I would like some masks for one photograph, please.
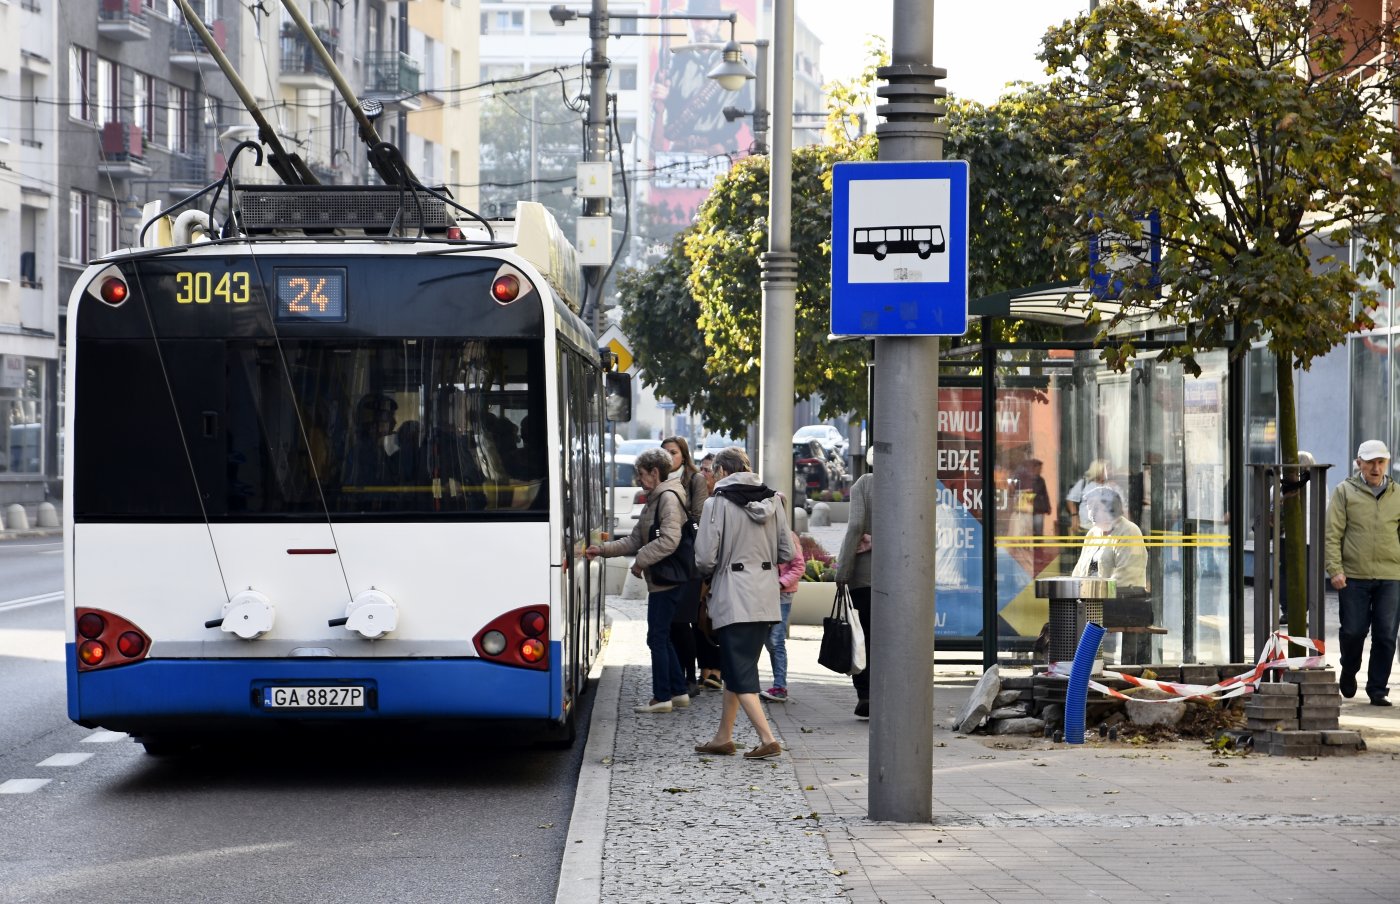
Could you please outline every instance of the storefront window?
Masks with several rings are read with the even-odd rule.
[[[940,638],[970,638],[981,634],[983,595],[982,562],[989,514],[994,518],[998,649],[1027,650],[1048,620],[1047,602],[1035,596],[1034,579],[1089,571],[1116,579],[1120,618],[1106,638],[1105,655],[1116,663],[1225,661],[1228,642],[1227,390],[1225,352],[1200,354],[1201,376],[1192,377],[1176,362],[1162,362],[1148,351],[1124,374],[1106,368],[1095,351],[1048,351],[1004,356],[997,375],[993,423],[985,425],[980,375],[946,369],[940,385],[937,586],[937,633]],[[983,432],[990,427],[996,436],[990,496],[984,484]]]
[[[5,414],[0,424],[0,447],[6,451],[0,463],[0,474],[15,475],[31,475],[43,473],[43,457],[44,361],[40,359],[13,355],[0,355],[0,413]]]

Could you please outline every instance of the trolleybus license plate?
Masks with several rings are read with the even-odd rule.
[[[359,686],[270,686],[263,689],[263,708],[305,709],[363,709],[366,703],[365,688]]]

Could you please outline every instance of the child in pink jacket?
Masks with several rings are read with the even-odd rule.
[[[781,622],[774,624],[765,645],[769,655],[773,674],[773,686],[759,694],[762,698],[775,702],[786,702],[788,698],[786,640],[793,596],[805,571],[805,560],[798,535],[792,531],[793,559],[779,565]]]

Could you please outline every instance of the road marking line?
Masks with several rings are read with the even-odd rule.
[[[64,593],[60,591],[55,591],[46,594],[4,601],[0,601],[0,611],[7,611],[64,600]]]
[[[104,729],[98,729],[82,739],[82,743],[109,743],[124,740],[128,738],[127,734],[123,732],[115,732]]]
[[[62,767],[79,765],[94,755],[90,753],[82,753],[72,752],[56,754],[51,756],[37,764],[38,767]]]
[[[50,779],[12,779],[0,784],[0,794],[8,794],[29,793],[39,789],[51,781]]]

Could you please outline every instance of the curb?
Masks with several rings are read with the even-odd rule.
[[[614,750],[623,667],[619,665],[609,666],[606,658],[611,646],[613,621],[608,618],[608,641],[594,666],[598,675],[591,718],[561,865],[555,900],[556,904],[588,904],[601,901],[603,851],[611,786],[611,760]]]

